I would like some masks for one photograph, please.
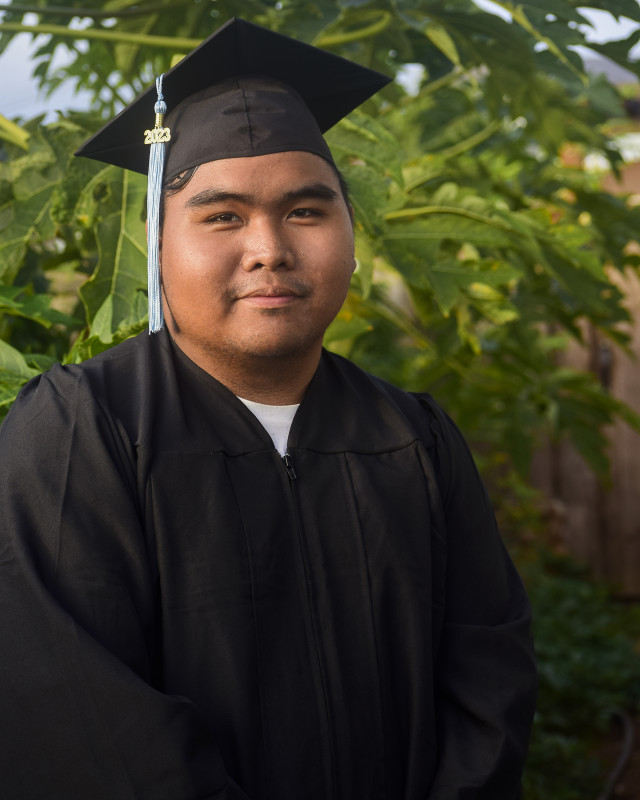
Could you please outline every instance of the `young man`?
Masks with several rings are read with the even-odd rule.
[[[167,98],[190,69],[199,77],[205,55],[219,61],[212,86],[197,86],[170,112],[160,252],[165,329],[138,337],[80,366],[57,367],[25,387],[0,433],[0,634],[1,638],[0,795],[6,800],[202,800],[206,798],[266,800],[516,800],[533,711],[535,683],[526,595],[499,538],[485,491],[457,429],[427,395],[410,396],[322,350],[323,334],[344,300],[355,263],[351,212],[337,171],[318,127],[322,102],[283,83],[283,69],[298,77],[311,59],[353,76],[339,82],[359,102],[378,87],[380,77],[360,68],[237,20],[229,23],[164,80]],[[137,104],[89,142],[84,152],[136,168],[140,152],[129,143]]]

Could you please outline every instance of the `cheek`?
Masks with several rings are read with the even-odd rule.
[[[224,276],[224,259],[219,249],[214,253],[210,242],[205,237],[191,236],[180,237],[169,234],[164,242],[161,257],[162,280],[166,291],[179,297],[173,298],[179,302],[181,296],[203,296],[205,290],[209,296],[213,288],[222,284]]]
[[[305,254],[319,267],[323,269],[331,281],[340,281],[346,279],[348,281],[355,267],[354,242],[354,236],[350,225],[333,226],[331,231],[322,233],[318,238],[310,242]]]

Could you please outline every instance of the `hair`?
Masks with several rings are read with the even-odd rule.
[[[199,167],[196,165],[185,170],[167,181],[163,184],[160,208],[160,230],[162,230],[164,218],[165,202],[167,198],[180,192],[190,181]],[[341,194],[348,209],[351,208],[349,189],[347,182],[342,173],[333,162],[327,161],[327,162],[337,176]]]

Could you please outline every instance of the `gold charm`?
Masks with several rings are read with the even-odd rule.
[[[143,143],[146,145],[169,142],[171,138],[171,133],[169,127],[154,127],[153,129],[147,130],[144,133],[145,138]]]

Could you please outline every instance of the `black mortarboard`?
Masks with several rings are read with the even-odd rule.
[[[156,82],[157,97],[153,86],[142,94],[82,146],[76,154],[149,175],[149,268],[150,330],[158,330],[162,325],[161,307],[152,322],[152,303],[155,310],[159,302],[159,283],[157,259],[157,217],[162,179],[169,179],[194,166],[215,160],[295,150],[310,151],[332,162],[331,154],[322,134],[390,81],[386,76],[335,55],[240,19],[231,19]],[[158,116],[153,130],[153,108]]]
[[[168,110],[167,126],[172,130],[172,148],[184,150],[178,162],[171,157],[167,166],[174,175],[195,163],[237,156],[239,135],[245,137],[250,123],[254,136],[270,132],[274,125],[280,126],[280,136],[287,129],[295,132],[299,114],[305,130],[297,136],[300,149],[307,143],[314,153],[319,144],[310,130],[309,119],[303,108],[309,111],[323,133],[389,82],[388,77],[330,53],[240,19],[230,19],[163,76],[163,91]],[[155,87],[150,87],[82,146],[76,154],[142,173],[148,172],[149,151],[142,133],[153,125],[153,109],[156,98]],[[249,121],[231,118],[233,112],[225,109],[225,84],[232,97],[235,86],[231,79],[248,76],[273,80],[295,90],[287,106],[285,93],[281,92],[281,105],[272,96],[273,112],[269,117],[269,107],[259,109],[260,117],[254,120],[251,105],[246,109]],[[206,148],[206,126],[211,126],[216,149]],[[183,148],[177,142],[186,134],[191,134],[190,143]],[[223,132],[219,130],[221,114],[225,123]],[[184,131],[180,130],[180,117],[185,121]],[[261,99],[259,90],[254,96],[256,103]],[[280,120],[284,109],[289,120]],[[194,125],[199,129],[195,136]],[[276,146],[272,136],[271,146]]]

